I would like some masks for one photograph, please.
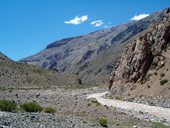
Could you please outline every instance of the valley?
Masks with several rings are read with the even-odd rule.
[[[67,127],[70,128],[74,127],[75,128],[80,128],[78,127],[85,128],[85,127],[94,128],[92,127],[98,128],[102,127],[99,122],[100,119],[106,119],[108,123],[107,124],[109,128],[114,128],[142,127],[151,128],[155,128],[156,124],[148,119],[144,119],[137,117],[135,112],[130,115],[123,110],[105,106],[101,105],[93,99],[87,100],[87,96],[94,93],[103,92],[108,89],[101,87],[92,87],[94,88],[82,89],[74,89],[70,90],[60,89],[49,89],[45,90],[41,89],[39,90],[31,89],[11,90],[9,93],[9,90],[0,90],[0,97],[4,99],[15,101],[19,105],[26,102],[35,102],[39,104],[44,107],[49,106],[55,108],[56,112],[55,114],[48,114],[43,112],[39,113],[21,113],[23,112],[12,113],[0,112],[0,126],[7,127],[9,126],[14,127],[20,127],[24,128],[28,127],[32,127],[39,128],[37,127],[47,128],[45,127],[63,128]]]
[[[84,35],[62,39],[49,44],[47,47],[36,54],[24,58],[18,61],[14,61],[4,54],[0,52],[0,128],[89,128],[100,128],[104,127],[113,128],[166,128],[170,127],[170,56],[170,7],[163,10],[155,12],[142,19],[134,21],[132,20],[127,23],[113,27],[100,30]]]
[[[127,23],[113,27],[93,32],[86,35],[82,35],[77,37],[73,37],[64,39],[51,43],[44,49],[38,53],[34,55],[24,58],[19,61],[22,63],[29,64],[43,67],[44,68],[60,71],[58,72],[63,73],[75,73],[79,74],[80,78],[81,78],[83,83],[94,83],[94,82],[98,84],[103,83],[110,74],[115,67],[117,61],[126,46],[133,40],[138,37],[144,32],[145,32],[150,25],[158,22],[162,20],[166,15],[166,9],[164,10],[152,13],[151,15],[145,18],[138,21],[131,21]]]

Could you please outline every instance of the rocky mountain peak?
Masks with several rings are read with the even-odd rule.
[[[159,22],[155,23],[152,24],[145,32],[135,39],[129,43],[127,47],[124,50],[122,55],[119,60],[118,60],[116,69],[113,71],[110,80],[110,84],[109,88],[117,86],[117,87],[121,86],[122,89],[127,83],[135,83],[144,77],[149,69],[155,57],[161,54],[161,53],[167,46],[170,42],[170,9],[166,9],[166,17]]]

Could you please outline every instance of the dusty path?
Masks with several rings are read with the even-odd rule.
[[[98,93],[92,94],[87,96],[87,99],[94,98],[101,104],[103,105],[110,106],[123,109],[128,110],[134,110],[134,111],[147,113],[153,116],[156,116],[157,117],[166,119],[167,122],[170,122],[170,110],[169,108],[165,108],[153,106],[146,105],[138,103],[134,103],[130,102],[122,101],[117,100],[109,99],[102,98],[102,96],[103,96],[109,92],[105,92],[103,93]]]

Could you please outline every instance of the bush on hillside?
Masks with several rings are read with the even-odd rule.
[[[164,80],[160,80],[160,84],[163,85],[169,81],[166,79],[162,79]]]
[[[160,76],[163,77],[165,76],[165,73],[161,73]]]
[[[104,127],[107,127],[108,122],[107,121],[105,118],[100,118],[99,120],[99,124]]]
[[[47,113],[55,113],[56,111],[54,108],[50,107],[46,107],[45,109],[44,107],[44,112]]]
[[[21,105],[21,108],[27,112],[40,112],[44,109],[38,104],[33,102],[27,102],[29,103],[25,103]]]
[[[15,110],[16,110],[17,105],[16,104],[16,103],[6,100],[0,100],[0,110],[3,111],[11,112]]]
[[[150,70],[156,69],[157,65],[158,67],[158,62],[154,62],[152,63],[150,68],[152,69]]]

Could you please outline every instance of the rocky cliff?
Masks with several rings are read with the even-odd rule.
[[[170,9],[166,9],[166,17],[162,20],[158,22],[151,25],[144,33],[140,34],[137,38],[130,42],[126,48],[124,50],[122,55],[118,61],[117,64],[116,68],[112,73],[110,80],[110,84],[109,88],[111,88],[112,92],[116,93],[117,92],[126,92],[126,89],[131,87],[136,83],[143,80],[151,69],[154,66],[163,65],[154,72],[164,71],[161,69],[159,69],[165,65],[165,63],[162,58],[161,60],[162,52],[167,49],[167,48],[170,43]],[[152,86],[153,83],[149,85],[147,86]],[[170,69],[166,69],[167,71]],[[166,59],[166,57],[163,58]],[[152,94],[154,93],[153,91]]]

